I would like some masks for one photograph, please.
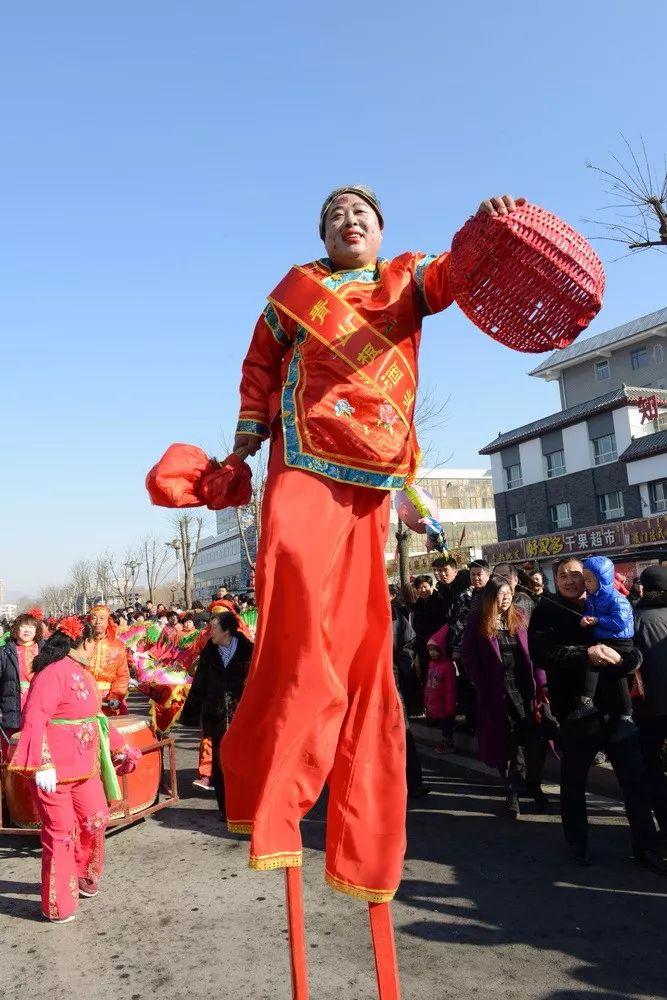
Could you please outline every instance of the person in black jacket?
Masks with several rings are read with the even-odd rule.
[[[437,557],[431,564],[436,581],[435,593],[444,601],[444,607],[445,623],[448,619],[453,605],[458,598],[470,585],[470,577],[468,569],[459,570],[457,561],[455,557],[450,555]]]
[[[413,691],[411,697],[406,694],[406,701],[410,713],[421,712],[423,705],[423,691],[430,658],[427,649],[428,639],[445,624],[446,604],[433,588],[433,578],[429,575],[419,575],[412,581],[416,599],[412,612],[412,626],[416,634],[415,644],[416,660],[416,668]]]
[[[637,727],[618,726],[618,720],[612,717],[609,699],[619,678],[632,675],[642,662],[641,653],[636,649],[621,653],[594,639],[579,623],[584,612],[585,589],[582,563],[573,558],[565,558],[558,565],[556,572],[557,594],[540,600],[533,613],[529,627],[530,654],[535,666],[545,670],[547,677],[547,694],[553,711],[561,726],[561,815],[565,837],[574,859],[581,864],[589,864],[586,786],[588,773],[598,751],[604,750],[609,758],[622,790],[631,833],[633,852],[637,862],[667,875],[667,864],[662,857],[653,816],[647,771],[642,756]],[[591,667],[601,672],[594,700],[596,712],[583,718],[570,718],[584,689],[586,670]]]
[[[253,643],[238,631],[238,620],[231,611],[212,616],[210,624],[212,636],[202,650],[193,682],[181,715],[181,724],[197,726],[201,723],[203,736],[212,739],[212,773],[217,802],[224,819],[225,813],[224,784],[220,760],[220,743],[230,723],[243,691],[253,651]]]
[[[392,594],[391,606],[393,643],[393,670],[403,709],[406,731],[406,778],[409,797],[416,798],[428,794],[429,789],[424,785],[421,764],[413,735],[410,727],[406,704],[401,688],[402,679],[412,675],[414,654],[415,632],[397,600],[396,595]]]
[[[447,640],[447,652],[457,665],[459,673],[457,678],[458,700],[459,706],[465,717],[467,730],[473,734],[476,729],[476,693],[471,677],[471,667],[465,664],[462,655],[462,645],[463,637],[469,618],[478,611],[482,591],[490,578],[489,563],[481,559],[472,561],[469,566],[469,585],[453,603],[448,619],[449,629]]]
[[[640,731],[640,740],[649,775],[656,818],[663,834],[667,834],[667,779],[663,770],[662,750],[667,738],[667,566],[654,565],[646,568],[641,575],[642,595],[635,607],[635,643],[644,656],[641,671],[644,695],[638,703],[636,715]]]
[[[22,686],[28,685],[28,679],[24,675],[31,668],[25,657],[29,659],[40,649],[42,637],[42,622],[27,612],[18,616],[11,625],[10,637],[0,651],[0,725],[7,736],[19,730],[21,722],[21,698]],[[2,755],[2,743],[0,738],[0,758]]]

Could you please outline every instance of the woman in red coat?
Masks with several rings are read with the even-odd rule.
[[[79,896],[91,897],[97,895],[104,862],[104,836],[109,814],[107,802],[122,798],[114,767],[122,774],[134,770],[137,751],[126,746],[101,711],[101,699],[97,684],[88,668],[88,656],[94,645],[92,627],[73,616],[62,621],[31,664],[34,676],[23,715],[20,740],[9,769],[34,777],[38,809],[41,821],[42,863],[42,912],[51,922],[68,922],[74,919]]]

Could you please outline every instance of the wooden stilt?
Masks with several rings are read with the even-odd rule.
[[[369,903],[369,914],[378,985],[378,992],[379,1000],[400,1000],[400,984],[391,909],[391,903]]]
[[[285,879],[289,934],[290,956],[293,996],[293,1000],[308,1000],[309,995],[306,953],[301,868],[285,868]]]

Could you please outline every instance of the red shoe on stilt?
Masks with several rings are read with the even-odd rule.
[[[304,916],[301,873],[301,868],[285,868],[285,878],[289,933],[291,971],[292,977],[293,1000],[308,1000],[309,994],[306,956]]]
[[[378,985],[378,992],[379,1000],[400,1000],[400,984],[391,909],[391,903],[369,903],[369,914]]]

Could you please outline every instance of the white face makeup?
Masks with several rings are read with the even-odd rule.
[[[345,193],[336,197],[326,214],[324,240],[328,255],[338,269],[348,269],[365,267],[377,258],[382,239],[382,232],[377,214],[370,204],[359,196],[351,193]]]

